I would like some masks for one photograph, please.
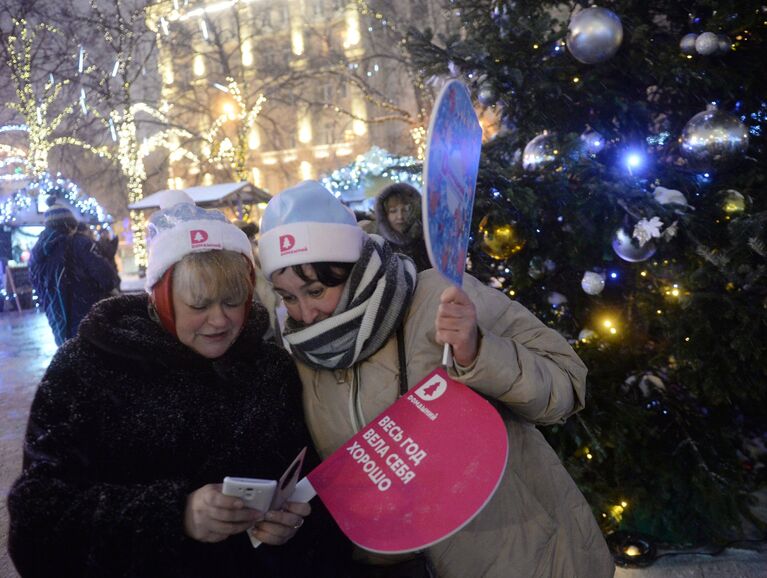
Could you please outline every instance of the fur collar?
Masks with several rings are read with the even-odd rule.
[[[406,246],[417,242],[423,238],[423,234],[421,220],[421,197],[418,195],[409,191],[384,190],[376,199],[375,208],[375,215],[377,227],[377,233],[396,246]],[[389,223],[385,208],[385,203],[395,192],[406,197],[409,202],[413,204],[415,211],[410,226],[402,233],[393,229]]]

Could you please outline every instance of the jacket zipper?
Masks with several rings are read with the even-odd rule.
[[[359,396],[359,390],[361,381],[359,375],[359,364],[353,365],[352,380],[349,397],[349,412],[351,424],[355,433],[359,432],[366,423],[364,417]]]

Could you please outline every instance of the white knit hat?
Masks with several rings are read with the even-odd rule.
[[[185,191],[169,191],[169,195],[161,201],[161,208],[150,216],[147,232],[147,239],[149,251],[145,288],[147,292],[151,293],[152,288],[169,268],[190,253],[218,250],[227,250],[242,253],[253,263],[251,244],[246,235],[226,218],[224,214],[216,210],[206,210],[197,206]]]
[[[259,243],[259,255],[264,275],[270,280],[273,272],[294,265],[324,262],[355,262],[359,259],[366,235],[358,225],[353,212],[317,181],[305,181],[281,192],[270,200],[261,219],[261,235]]]

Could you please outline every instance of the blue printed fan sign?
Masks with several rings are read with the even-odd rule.
[[[459,81],[452,80],[444,86],[438,97],[431,118],[427,137],[426,156],[423,171],[424,193],[422,197],[425,241],[431,264],[457,286],[461,286],[466,259],[482,139],[482,131],[472,104],[468,89]]]
[[[432,266],[457,286],[461,286],[465,266],[482,141],[482,132],[467,87],[457,80],[451,80],[443,88],[438,97],[430,119],[423,172],[424,192],[422,196],[422,209],[425,243]],[[446,366],[452,364],[450,346],[445,344],[442,363]]]

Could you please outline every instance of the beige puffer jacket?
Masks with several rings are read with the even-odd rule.
[[[440,578],[498,578],[521,577],[603,578],[614,575],[614,564],[588,504],[535,425],[560,422],[584,406],[586,368],[563,337],[540,322],[524,307],[466,274],[463,287],[475,304],[482,337],[479,355],[472,366],[459,373],[452,369],[450,375],[488,397],[496,398],[511,410],[504,413],[509,439],[509,464],[496,494],[475,519],[462,530],[427,550]],[[359,380],[354,379],[355,370],[317,370],[299,363],[299,370],[304,386],[303,398],[308,425],[319,454],[326,457],[396,400],[399,392],[397,344],[394,335],[379,351],[356,367]],[[434,321],[441,293],[448,285],[435,270],[420,272],[415,295],[406,317],[404,329],[408,383],[411,388],[441,363],[442,347],[435,342]]]

